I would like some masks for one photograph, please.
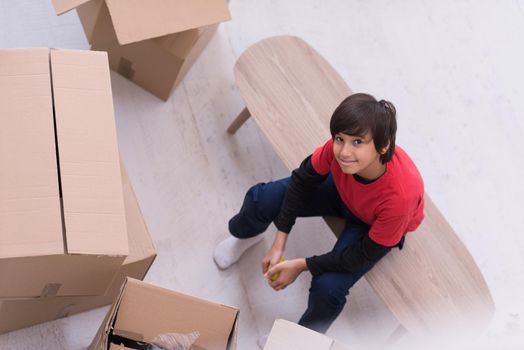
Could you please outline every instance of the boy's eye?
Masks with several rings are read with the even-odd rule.
[[[360,139],[356,139],[353,141],[355,145],[358,145],[363,143],[364,142]]]
[[[338,136],[335,136],[335,141],[338,142],[342,142],[343,141],[342,137]]]

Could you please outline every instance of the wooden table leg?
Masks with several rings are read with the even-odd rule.
[[[233,134],[244,124],[251,115],[246,106],[235,119],[228,128],[227,131],[228,133]]]

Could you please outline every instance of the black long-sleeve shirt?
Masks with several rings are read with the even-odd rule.
[[[379,261],[382,257],[386,255],[390,248],[374,242],[367,234],[363,238],[355,242],[341,251],[334,251],[321,255],[306,258],[306,263],[310,272],[315,276],[328,271],[334,272],[351,271],[355,271]],[[301,164],[299,168],[295,169],[292,173],[291,180],[285,195],[281,210],[275,221],[276,228],[284,233],[289,233],[304,205],[318,186],[326,179],[328,175],[320,175],[314,169],[309,155]]]

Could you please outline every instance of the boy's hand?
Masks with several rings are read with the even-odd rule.
[[[286,243],[288,234],[280,231],[277,231],[273,244],[269,251],[267,252],[262,261],[262,269],[263,275],[272,267],[278,263],[281,259],[284,253]]]
[[[281,259],[284,253],[284,250],[278,247],[272,246],[268,252],[267,252],[262,261],[262,268],[263,274],[266,274],[268,270],[277,264]]]
[[[270,268],[264,275],[268,281],[269,285],[275,290],[278,291],[285,288],[296,280],[300,273],[307,270],[307,266],[304,258],[300,258],[287,261],[281,262]],[[272,278],[274,275],[278,274],[278,278],[273,281]]]

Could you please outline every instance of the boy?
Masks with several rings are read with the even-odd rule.
[[[262,270],[270,286],[276,290],[284,289],[296,279],[301,272],[308,271],[313,275],[306,312],[300,318],[299,324],[322,333],[326,331],[343,309],[350,287],[394,247],[402,248],[405,234],[415,230],[423,219],[424,194],[423,181],[414,163],[402,149],[395,145],[396,125],[396,110],[392,103],[384,100],[378,101],[368,94],[358,93],[347,97],[334,111],[330,123],[331,139],[305,159],[289,178],[255,185],[247,192],[240,212],[229,221],[229,229],[232,235],[215,248],[214,259],[219,268],[224,269],[237,261],[245,250],[259,242],[270,223],[274,221],[277,231],[274,242],[262,261]],[[332,251],[322,255],[280,262],[284,252],[287,239],[296,218],[309,216],[337,216],[346,219],[346,224]]]

